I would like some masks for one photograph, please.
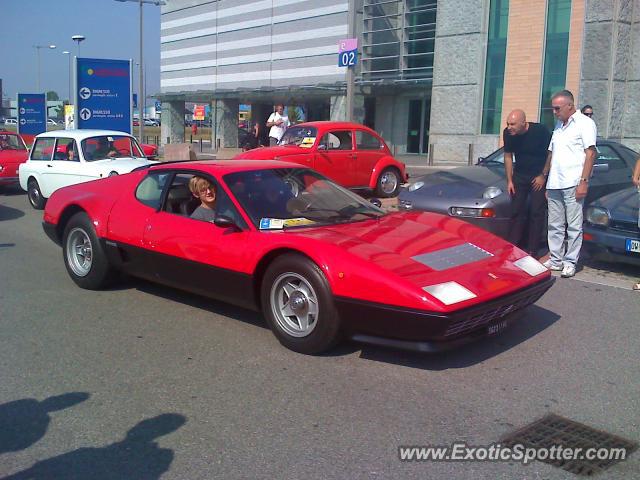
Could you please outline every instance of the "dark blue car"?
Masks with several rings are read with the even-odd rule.
[[[640,191],[635,187],[631,187],[600,198],[588,206],[585,216],[584,237],[583,247],[594,259],[611,262],[621,262],[640,266],[640,232],[639,223]]]

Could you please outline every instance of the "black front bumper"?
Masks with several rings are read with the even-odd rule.
[[[488,302],[447,314],[409,309],[388,305],[376,304],[342,297],[336,298],[336,306],[349,336],[355,340],[406,349],[422,351],[438,351],[450,349],[489,334],[489,327],[515,320],[516,314],[539,299],[554,284],[554,277],[549,277],[524,289]]]
[[[42,224],[43,229],[47,236],[54,242],[60,246],[61,246],[61,240],[58,236],[57,230],[57,226],[53,224],[43,221]]]

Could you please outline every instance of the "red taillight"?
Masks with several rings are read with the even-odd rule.
[[[494,209],[488,208],[483,208],[481,212],[481,217],[486,218],[488,218],[495,217],[495,213]]]
[[[588,233],[584,233],[583,236],[583,240],[592,241],[593,241],[594,238],[592,234]]]

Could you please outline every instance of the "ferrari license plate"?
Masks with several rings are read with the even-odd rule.
[[[626,239],[625,250],[628,252],[635,252],[640,253],[640,240],[628,239]]]
[[[494,335],[500,332],[506,328],[507,326],[507,320],[503,320],[499,322],[498,322],[487,327],[487,331],[488,335]]]

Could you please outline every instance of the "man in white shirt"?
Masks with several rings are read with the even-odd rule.
[[[277,104],[274,112],[269,117],[265,126],[270,127],[269,138],[270,146],[277,145],[282,138],[286,130],[290,125],[288,117],[283,115],[284,107],[282,104]]]
[[[565,278],[574,276],[582,244],[583,205],[588,189],[588,185],[596,153],[597,128],[592,119],[576,110],[572,93],[566,89],[554,94],[551,100],[553,111],[558,120],[552,136],[543,175],[548,177],[546,185],[548,201],[548,243],[551,257],[543,264],[551,270],[562,271],[561,276]],[[566,232],[567,248],[564,252],[565,230],[567,224]]]

